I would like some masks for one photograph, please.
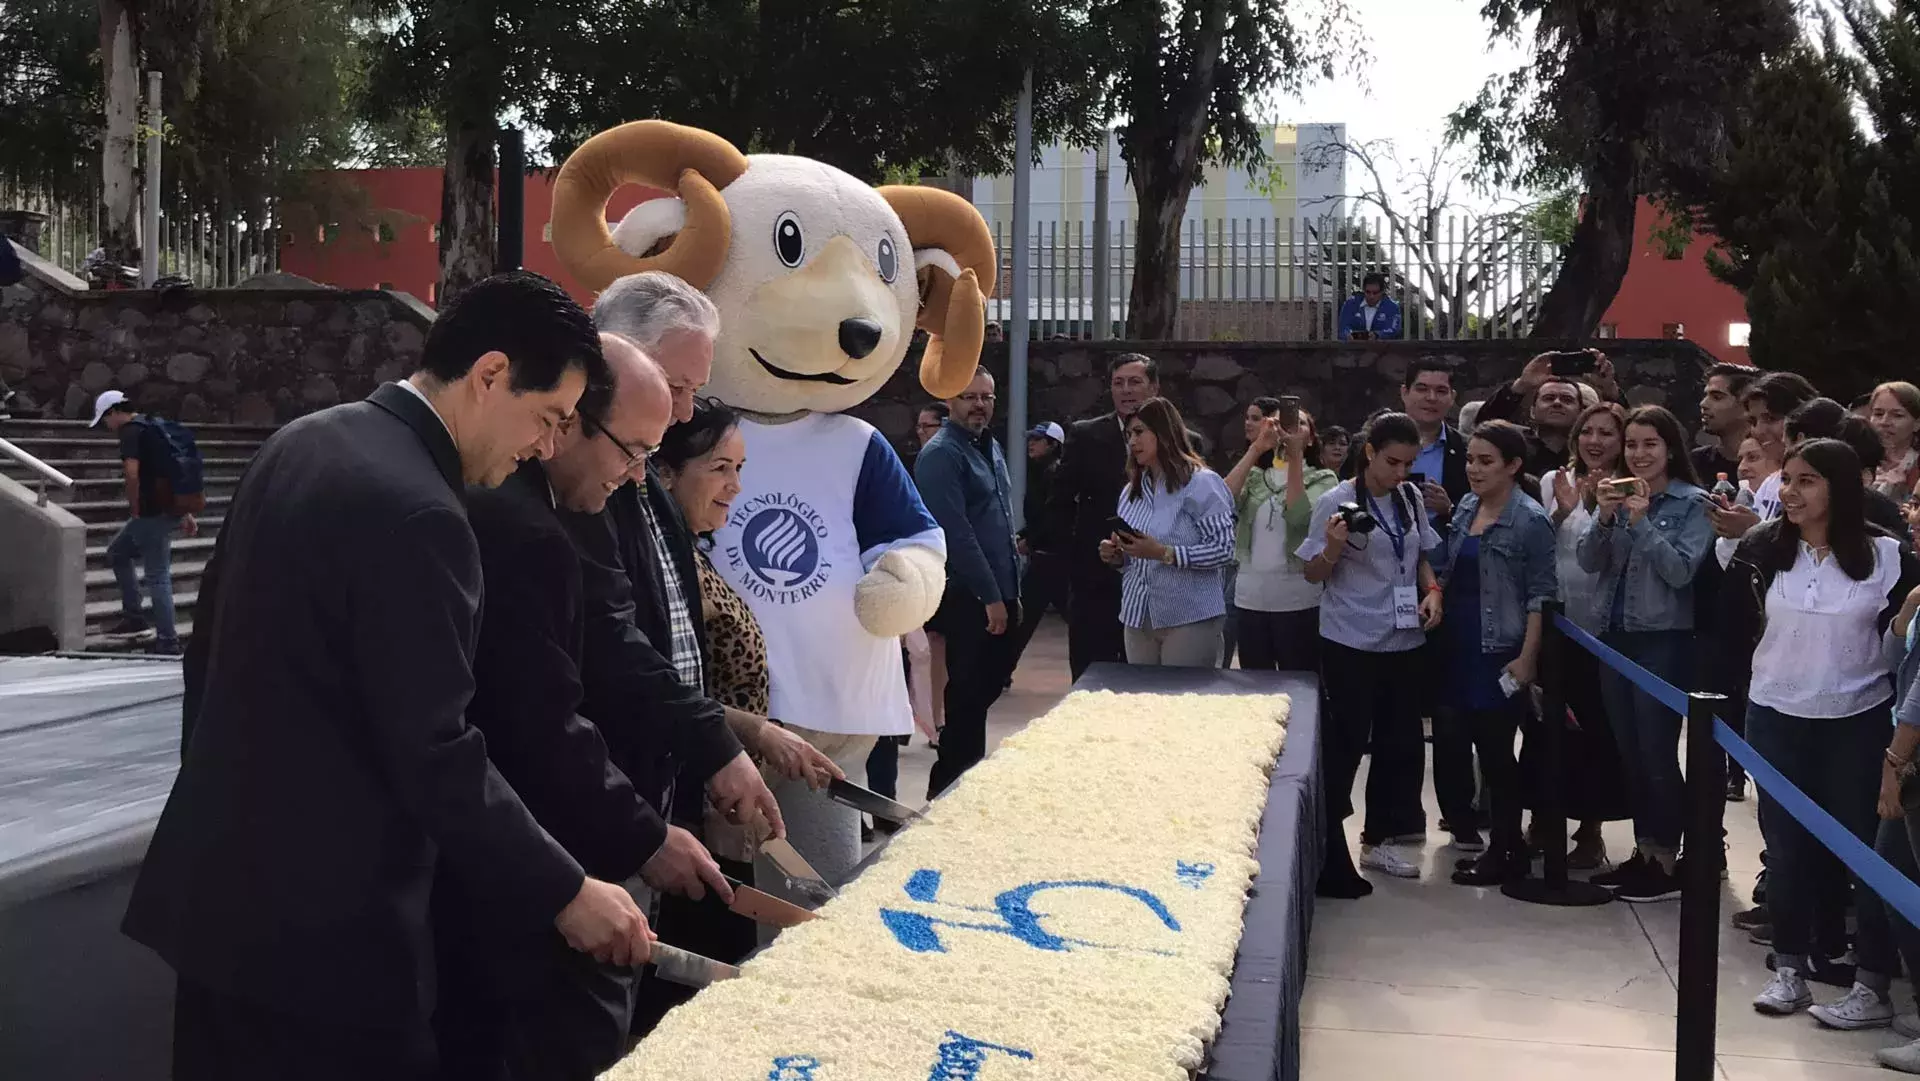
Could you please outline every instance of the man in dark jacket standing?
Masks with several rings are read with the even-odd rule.
[[[1049,608],[1059,611],[1063,617],[1069,614],[1069,564],[1065,555],[1072,524],[1052,497],[1052,489],[1057,481],[1065,432],[1058,423],[1046,422],[1031,429],[1027,434],[1028,484],[1024,497],[1024,526],[1015,537],[1027,562],[1021,585],[1021,617],[1012,647],[1015,667]]]
[[[428,909],[435,874],[443,869],[489,895],[504,921],[529,933],[553,926],[569,945],[616,964],[644,960],[651,944],[645,917],[622,887],[587,877],[488,761],[483,736],[466,724],[483,587],[480,559],[461,498],[465,483],[499,485],[522,459],[545,457],[590,383],[604,383],[604,362],[590,321],[556,285],[536,275],[515,272],[480,282],[445,307],[427,337],[420,372],[369,397],[295,421],[269,440],[249,468],[221,533],[190,670],[191,731],[178,777],[146,855],[123,928],[156,951],[176,970],[174,1079],[430,1079],[437,1073],[429,1020],[436,1006],[433,931]]]
[[[1093,662],[1124,662],[1124,647],[1119,614],[1121,594],[1120,576],[1099,558],[1099,542],[1108,536],[1107,522],[1116,512],[1125,477],[1127,455],[1126,424],[1145,402],[1159,394],[1158,363],[1139,352],[1117,354],[1109,364],[1109,382],[1114,411],[1071,425],[1050,494],[1059,521],[1071,523],[1064,551],[1070,570],[1069,646],[1071,674],[1076,681]]]
[[[985,755],[987,713],[1003,692],[1015,661],[1013,632],[1020,620],[1017,564],[1012,524],[1010,482],[1004,458],[989,429],[995,405],[994,380],[982,367],[961,394],[949,402],[950,418],[916,458],[915,480],[925,504],[945,533],[948,552],[946,590],[928,629],[944,635],[947,651],[946,722],[929,782],[928,799],[936,797]]]

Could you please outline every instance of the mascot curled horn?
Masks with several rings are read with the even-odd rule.
[[[923,625],[939,605],[945,582],[945,540],[894,450],[873,427],[842,412],[870,398],[901,365],[916,325],[930,334],[918,374],[933,398],[955,397],[973,379],[984,331],[984,297],[993,290],[996,260],[988,227],[968,201],[942,190],[910,186],[874,187],[823,163],[799,157],[744,153],[711,132],[646,119],[604,131],[586,142],[563,164],[554,191],[552,242],[563,264],[585,287],[599,291],[626,274],[669,271],[706,292],[722,314],[709,393],[742,413],[748,462],[725,526],[714,535],[713,565],[751,607],[768,640],[773,714],[811,740],[857,779],[875,738],[911,732],[911,712],[897,638]],[[643,184],[675,195],[642,202],[609,233],[605,204],[622,184]],[[858,858],[858,817],[844,811],[817,847]],[[824,852],[820,870],[832,878],[840,860]],[[790,810],[786,816],[798,844],[804,829]]]

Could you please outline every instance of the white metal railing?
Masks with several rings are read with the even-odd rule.
[[[1402,308],[1406,339],[1524,337],[1560,266],[1561,246],[1522,218],[1456,215],[1430,221],[1413,236],[1384,219],[1280,218],[1189,219],[1181,225],[1177,337],[1189,340],[1322,340],[1336,337],[1339,306],[1360,289],[1364,275],[1377,270],[1388,277],[1388,293]],[[1029,315],[1033,338],[1089,338],[1100,313],[1094,280],[1095,248],[1100,241],[1088,221],[1035,222],[1028,238],[1030,261]],[[1123,333],[1136,265],[1137,220],[1113,221],[1108,237],[1107,319],[1115,335]],[[1007,222],[992,224],[1000,266],[987,317],[1005,324],[1011,315],[1013,235]]]
[[[259,216],[220,213],[177,200],[161,206],[159,275],[177,275],[205,288],[231,287],[253,276],[279,270],[279,225],[272,207]],[[77,276],[90,253],[100,246],[100,204],[58,198],[38,189],[0,183],[0,209],[31,210],[48,216],[41,230],[39,255]]]
[[[36,477],[37,505],[44,506],[48,504],[47,488],[49,484],[64,490],[71,489],[75,483],[73,479],[10,441],[0,437],[0,454],[19,463]]]

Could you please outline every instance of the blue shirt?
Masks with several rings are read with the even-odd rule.
[[[948,420],[917,456],[914,473],[922,500],[946,535],[948,578],[973,594],[984,606],[1018,597],[1016,553],[1011,514],[1010,480],[1002,451],[987,432],[976,436]]]
[[[1225,616],[1224,569],[1233,562],[1235,543],[1233,502],[1221,476],[1204,467],[1198,468],[1185,486],[1173,492],[1163,492],[1151,473],[1143,478],[1141,496],[1134,500],[1123,487],[1116,512],[1128,525],[1166,545],[1173,552],[1173,565],[1128,557],[1123,567],[1121,623],[1134,629],[1174,627]]]
[[[1449,430],[1443,421],[1438,435],[1432,443],[1421,447],[1411,467],[1411,471],[1423,474],[1427,479],[1437,484],[1444,484],[1445,461]],[[1438,525],[1438,514],[1429,511],[1428,519]]]

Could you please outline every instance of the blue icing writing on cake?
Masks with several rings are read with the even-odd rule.
[[[1207,862],[1190,863],[1185,861],[1176,861],[1176,877],[1182,885],[1195,890],[1201,889],[1207,879],[1212,877],[1216,869],[1214,864]]]
[[[976,1081],[990,1053],[1000,1053],[1017,1059],[1031,1060],[1035,1057],[1031,1051],[985,1042],[949,1030],[938,1049],[938,1057],[926,1081]]]
[[[1000,924],[962,922],[890,908],[879,909],[879,917],[901,946],[915,952],[946,952],[936,928],[943,927],[1006,934],[1040,950],[1065,951],[1076,945],[1097,948],[1121,948],[1084,940],[1066,938],[1048,931],[1030,905],[1034,896],[1053,890],[1107,890],[1138,899],[1169,931],[1180,932],[1180,924],[1159,897],[1142,889],[1104,881],[1078,880],[1028,883],[997,895],[993,908],[959,905],[952,908],[999,915]],[[913,901],[936,904],[942,876],[937,870],[918,869],[902,888]]]
[[[822,1065],[817,1058],[807,1055],[786,1055],[774,1059],[773,1068],[767,1075],[768,1081],[816,1081],[816,1072]]]

